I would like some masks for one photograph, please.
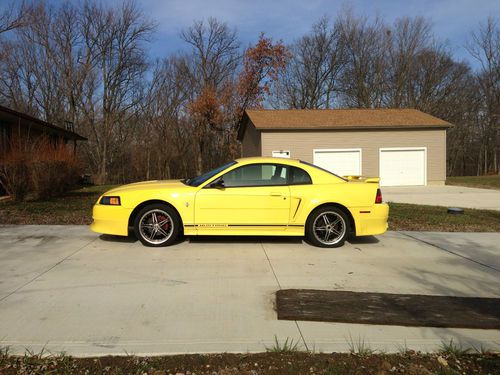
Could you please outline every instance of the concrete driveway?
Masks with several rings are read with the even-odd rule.
[[[139,354],[264,351],[266,346],[272,346],[275,335],[280,341],[291,337],[306,348],[322,351],[347,351],[352,342],[364,341],[373,349],[396,351],[402,347],[432,351],[451,338],[464,345],[500,349],[500,330],[448,329],[310,322],[278,321],[273,306],[275,292],[281,288],[296,288],[469,296],[500,297],[500,234],[389,232],[382,236],[355,240],[340,249],[328,250],[312,247],[294,238],[203,238],[186,241],[169,248],[154,249],[143,247],[135,240],[95,235],[84,226],[2,226],[0,230],[0,346],[10,346],[13,353],[22,353],[27,348],[38,352],[44,347],[53,352],[64,351],[72,355]]]
[[[412,186],[410,187],[383,187],[382,192],[384,200],[388,202],[405,203],[440,206],[470,208],[494,210],[500,210],[500,190],[472,188],[457,186]]]

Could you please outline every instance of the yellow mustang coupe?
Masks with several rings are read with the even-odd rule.
[[[139,240],[146,246],[165,246],[173,244],[180,234],[189,235],[256,235],[305,236],[311,244],[322,247],[340,247],[350,234],[361,236],[381,234],[387,230],[388,205],[383,203],[377,178],[360,179],[352,178],[343,178],[309,163],[303,161],[280,158],[255,157],[238,159],[197,177],[184,180],[152,181],[129,184],[110,190],[100,197],[93,209],[92,230],[99,233],[128,236],[131,227]]]

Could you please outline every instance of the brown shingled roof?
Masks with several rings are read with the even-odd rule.
[[[4,106],[0,106],[0,120],[7,123],[12,123],[17,125],[28,126],[32,126],[41,130],[42,131],[48,131],[51,133],[57,134],[68,139],[75,140],[79,140],[86,141],[86,138],[74,132],[55,125],[42,120],[38,118],[32,116],[12,109]]]
[[[246,113],[249,119],[258,130],[288,130],[345,129],[382,128],[442,128],[451,127],[451,124],[438,118],[415,109],[342,109],[308,110],[292,109],[294,110],[247,110]]]

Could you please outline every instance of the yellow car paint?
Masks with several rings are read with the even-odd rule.
[[[238,159],[235,164],[222,171],[198,186],[189,186],[178,180],[140,182],[117,187],[107,192],[102,196],[120,196],[121,206],[100,205],[100,197],[93,209],[93,222],[90,227],[94,232],[127,236],[135,215],[147,203],[162,202],[169,204],[179,213],[185,235],[271,235],[304,236],[306,221],[311,212],[318,207],[327,204],[338,206],[349,212],[356,236],[375,235],[384,233],[387,229],[388,205],[384,203],[375,204],[375,199],[379,186],[377,178],[368,179],[356,178],[344,179],[294,159],[254,157]],[[266,186],[236,187],[210,187],[210,184],[230,171],[245,165],[267,163],[294,166],[306,171],[311,178],[313,184]]]

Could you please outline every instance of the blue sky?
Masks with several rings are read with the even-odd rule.
[[[391,23],[397,18],[405,16],[424,16],[432,22],[434,32],[439,39],[447,42],[457,59],[470,59],[464,47],[471,30],[477,28],[478,24],[485,21],[488,16],[500,17],[500,0],[362,0],[348,1],[326,0],[140,0],[136,2],[145,14],[158,22],[158,31],[151,50],[152,56],[162,56],[167,52],[173,52],[185,47],[178,37],[179,31],[188,26],[196,19],[205,19],[212,16],[228,23],[231,27],[235,27],[243,44],[246,45],[256,40],[261,31],[274,38],[290,42],[298,38],[310,29],[312,24],[324,15],[333,17],[346,6],[353,9],[355,13],[373,17],[377,15]]]
[[[356,0],[350,1],[340,0],[134,0],[147,16],[158,23],[158,29],[149,52],[152,58],[161,57],[187,47],[179,38],[179,32],[190,25],[196,20],[214,17],[226,22],[237,30],[243,45],[255,42],[260,32],[265,32],[268,36],[288,42],[292,42],[310,29],[312,24],[324,15],[334,18],[343,7],[350,7],[355,13],[373,17],[377,14],[391,24],[397,18],[405,16],[424,16],[432,22],[435,35],[441,40],[446,41],[457,59],[470,59],[464,47],[470,32],[489,16],[500,18],[500,0]],[[0,0],[0,9],[12,3],[12,0]],[[100,0],[104,3],[119,3],[123,0]],[[57,4],[65,0],[48,0],[50,3]],[[67,1],[84,1],[82,0],[66,0]]]

